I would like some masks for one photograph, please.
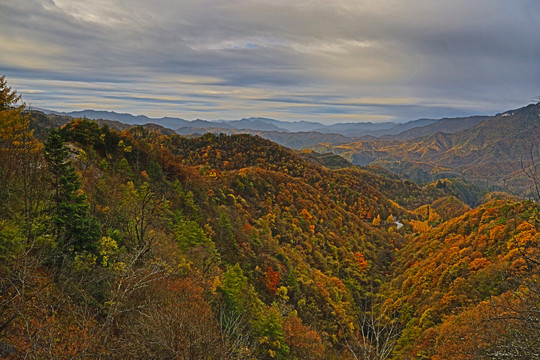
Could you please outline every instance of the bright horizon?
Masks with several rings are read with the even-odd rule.
[[[200,120],[219,123],[219,122],[236,121],[247,119],[263,119],[276,120],[282,122],[307,122],[318,123],[322,125],[331,125],[351,123],[370,123],[377,124],[388,123],[403,124],[408,122],[426,119],[431,120],[439,120],[445,118],[455,118],[452,116],[443,116],[439,118],[429,118],[425,117],[421,118],[400,120],[376,121],[365,120],[355,121],[347,121],[327,123],[313,120],[304,120],[300,119],[296,120],[286,120],[282,119],[258,116],[224,119],[200,118],[189,119],[183,118],[177,116],[167,115],[156,117],[149,116],[145,114],[139,114],[127,112],[120,112],[113,110],[79,109],[68,111],[62,111],[54,109],[45,108],[30,106],[27,103],[27,108],[31,110],[42,111],[66,114],[68,115],[74,113],[90,111],[113,113],[117,115],[128,115],[136,117],[140,116],[144,116],[151,120],[160,120],[165,118],[169,118],[190,121],[196,121]],[[471,114],[468,116],[494,116],[500,113],[516,109],[507,109],[504,111],[500,111],[496,113],[484,114]],[[527,106],[529,104],[524,104],[518,108]],[[467,116],[456,116],[456,118],[461,117],[469,117]]]

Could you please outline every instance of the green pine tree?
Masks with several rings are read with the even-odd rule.
[[[69,153],[64,143],[62,136],[58,130],[53,130],[49,135],[45,147],[45,158],[48,164],[50,172],[53,176],[53,181],[55,206],[54,210],[53,221],[56,233],[58,245],[65,251],[74,253],[79,253],[84,251],[95,252],[100,233],[100,228],[96,221],[88,216],[88,210],[89,206],[86,202],[86,195],[80,191],[81,182],[76,172],[69,159]]]

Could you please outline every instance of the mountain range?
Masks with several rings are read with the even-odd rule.
[[[206,133],[200,136],[184,136],[153,122],[135,126],[112,119],[91,120],[35,111],[26,114],[12,103],[16,96],[0,88],[0,297],[0,359],[92,358],[97,359],[201,359],[262,360],[447,359],[533,359],[538,358],[539,336],[540,193],[537,187],[533,201],[497,192],[475,196],[478,190],[453,175],[499,181],[502,175],[535,170],[540,104],[535,104],[491,117],[417,122],[419,137],[407,139],[409,130],[342,144],[317,144],[312,149],[292,150],[256,135]],[[389,168],[410,176],[423,172],[436,181],[419,184],[392,173]],[[344,141],[341,134],[252,130],[293,136],[330,135]],[[280,124],[267,120],[246,119],[232,124],[272,127]],[[368,166],[354,167],[345,158]],[[533,172],[529,183],[538,182],[538,176]],[[522,152],[533,155],[529,164]]]
[[[402,179],[377,166],[353,167],[339,156],[288,149],[258,136],[214,134],[190,137],[164,133],[162,126],[147,125],[114,130],[123,123],[72,119],[57,130],[49,129],[46,145],[32,147],[39,151],[45,147],[46,164],[34,168],[35,187],[47,212],[36,212],[32,220],[51,223],[62,231],[62,238],[44,226],[29,256],[3,240],[10,279],[24,272],[31,283],[29,300],[22,304],[3,301],[4,320],[20,312],[35,324],[31,332],[21,321],[8,322],[9,334],[3,340],[19,353],[37,353],[45,359],[44,343],[69,359],[74,352],[115,359],[175,358],[188,349],[194,358],[225,358],[239,349],[250,357],[239,355],[230,359],[356,359],[379,350],[361,334],[362,328],[371,338],[384,335],[382,342],[395,360],[423,358],[456,359],[454,353],[463,349],[480,359],[495,346],[517,346],[525,335],[533,338],[537,328],[526,319],[538,312],[538,268],[527,265],[538,258],[538,204],[495,194],[484,198],[474,210],[452,195],[454,182],[446,179],[422,186]],[[488,148],[516,143],[516,137],[534,134],[537,115],[533,106],[480,122],[464,133],[437,134],[410,141],[378,141],[398,153],[410,152],[426,163],[442,158],[436,152],[454,146]],[[8,202],[16,216],[5,211],[3,227],[24,235],[24,223],[17,222],[24,212],[24,202]],[[61,207],[55,208],[54,166],[62,172]],[[24,191],[22,179],[12,178],[0,194],[9,199],[11,189]],[[53,304],[60,309],[51,320],[34,311]],[[20,283],[13,280],[2,296],[11,301]],[[9,152],[0,161],[5,168],[17,159],[17,153]],[[37,129],[50,127],[52,119],[42,114],[30,123],[47,122]],[[57,162],[50,161],[55,137],[60,139]],[[66,260],[55,266],[50,242]],[[539,344],[534,341],[520,348],[532,355]],[[93,311],[88,326],[81,315],[89,308]],[[56,335],[54,343],[45,336],[52,325]],[[77,249],[63,244],[69,234]],[[503,320],[518,313],[527,320]],[[73,331],[86,334],[74,340],[69,335]],[[66,222],[54,222],[55,210]],[[55,291],[40,291],[43,282]],[[63,275],[56,281],[54,269]],[[509,141],[499,143],[504,134]],[[71,153],[72,161],[62,160]]]
[[[238,120],[217,120],[213,121],[198,119],[192,121],[174,117],[151,118],[144,115],[135,115],[110,111],[82,110],[84,111],[62,112],[37,108],[36,110],[52,116],[67,116],[73,118],[85,118],[93,120],[101,120],[116,121],[124,124],[135,125],[156,124],[172,130],[183,135],[201,135],[208,132],[229,134],[246,133],[257,135],[276,142],[281,145],[298,149],[321,142],[336,143],[340,144],[368,139],[381,138],[385,139],[398,138],[408,139],[418,137],[414,134],[428,135],[440,131],[449,133],[473,126],[484,117],[433,119],[419,119],[402,123],[390,122],[374,123],[370,122],[350,123],[340,123],[327,125],[316,122],[302,121],[292,122],[260,117],[245,118]]]
[[[477,117],[454,119],[442,119],[435,123],[419,128],[406,131],[396,136],[388,136],[375,140],[350,142],[346,144],[317,144],[309,147],[317,152],[331,152],[342,156],[356,165],[378,164],[392,171],[419,181],[429,181],[450,177],[462,177],[484,187],[526,194],[528,181],[525,170],[533,168],[534,162],[538,160],[538,142],[540,138],[540,104],[532,104],[525,107],[489,117]],[[453,127],[454,133],[447,132],[449,127]],[[415,133],[424,136],[414,137]]]
[[[354,165],[366,166],[372,164],[381,166],[398,174],[417,181],[426,182],[444,178],[462,178],[482,187],[513,192],[523,196],[529,192],[527,177],[522,168],[532,161],[531,156],[540,137],[538,124],[540,119],[539,103],[491,116],[480,116],[434,119],[420,119],[403,123],[344,123],[325,125],[315,122],[290,122],[260,117],[245,118],[238,120],[221,120],[211,121],[198,119],[191,121],[172,117],[152,118],[141,115],[122,114],[114,112],[89,110],[66,113],[40,109],[50,118],[61,124],[72,118],[98,119],[98,123],[105,124],[122,131],[133,125],[142,125],[165,134],[176,133],[189,136],[198,136],[209,132],[217,134],[222,133],[230,135],[244,133],[256,135],[293,149],[309,148],[320,153],[333,153],[341,156]]]
[[[154,123],[175,130],[179,129],[181,133],[186,133],[186,129],[195,129],[198,131],[205,129],[211,129],[215,131],[245,130],[258,131],[303,132],[310,132],[333,133],[351,136],[356,136],[369,135],[378,133],[385,134],[395,128],[398,129],[402,128],[403,124],[391,122],[377,123],[366,122],[358,123],[342,123],[327,125],[316,122],[301,121],[295,122],[282,121],[274,119],[259,117],[244,118],[239,120],[217,120],[213,121],[198,119],[192,121],[174,117],[151,118],[144,115],[134,115],[126,113],[119,113],[112,111],[104,111],[88,110],[68,112],[61,112],[44,109],[34,109],[46,113],[77,118],[85,118],[93,120],[103,119],[104,120],[111,120],[133,125],[141,125],[149,123]],[[418,120],[423,124],[431,120]]]

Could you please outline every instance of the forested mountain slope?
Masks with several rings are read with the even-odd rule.
[[[459,132],[472,127],[490,117],[484,116],[471,116],[473,117],[453,118],[445,118],[437,120],[430,124],[419,127],[412,128],[401,132],[399,134],[387,136],[380,136],[382,140],[388,139],[399,140],[410,140],[417,138],[434,134],[438,132],[449,133]]]
[[[333,152],[346,158],[354,164],[365,165],[372,163],[379,164],[391,170],[418,180],[425,181],[447,177],[462,177],[485,187],[494,186],[499,189],[510,190],[523,195],[528,192],[528,180],[523,171],[521,159],[526,169],[531,165],[531,153],[536,156],[540,129],[540,104],[532,104],[526,107],[488,118],[465,130],[450,134],[441,132],[428,136],[409,140],[367,141],[339,145],[321,144],[310,147],[319,152]]]
[[[399,314],[404,330],[396,348],[397,352],[396,358],[457,359],[486,359],[497,358],[498,354],[506,354],[504,358],[521,359],[531,359],[537,357],[540,346],[540,322],[538,318],[540,241],[539,204],[528,202],[493,201],[435,226],[430,226],[430,220],[413,221],[414,232],[405,247],[398,253],[394,267],[393,278],[384,291],[387,306]]]
[[[254,135],[206,135],[193,139],[138,126],[120,131],[81,118],[61,126],[26,116],[15,94],[3,80],[0,105],[0,295],[0,357],[10,359],[296,359],[420,358],[447,359],[487,358],[498,349],[523,349],[516,360],[536,346],[535,324],[513,315],[538,312],[538,266],[538,204],[501,199],[472,209],[446,192],[452,185],[443,182],[420,187],[378,167],[360,168],[338,166],[335,171],[319,164],[317,155],[296,152]],[[496,333],[469,331],[494,314],[513,316],[495,324]],[[32,127],[42,130],[43,142],[35,137]]]
[[[402,218],[416,218],[408,209],[385,197],[379,188],[400,186],[400,180],[385,179],[364,170],[331,171],[308,163],[293,152],[261,138],[249,136],[206,136],[192,139],[164,135],[138,127],[121,133],[85,120],[74,120],[59,130],[52,130],[45,145],[32,137],[28,121],[10,113],[13,123],[4,122],[2,167],[6,186],[2,192],[2,310],[3,342],[10,345],[18,356],[41,358],[86,353],[95,358],[171,358],[190,350],[199,359],[211,348],[214,358],[345,358],[351,354],[346,345],[358,325],[358,313],[368,297],[387,277],[395,248],[401,246],[403,236],[383,220],[392,215]],[[406,190],[420,195],[419,187],[408,182]],[[196,342],[197,332],[206,334],[204,343]],[[12,141],[21,136],[33,145]],[[60,334],[54,338],[46,337],[51,331]]]

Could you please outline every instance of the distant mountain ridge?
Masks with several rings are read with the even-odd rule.
[[[438,131],[450,133],[474,126],[482,117],[447,119],[422,119],[414,120],[403,123],[390,122],[376,123],[369,122],[353,123],[341,123],[326,125],[316,122],[305,121],[291,122],[261,117],[253,117],[236,120],[216,120],[212,121],[199,119],[189,120],[171,117],[151,118],[144,115],[135,115],[110,111],[82,110],[84,111],[60,112],[43,109],[36,109],[47,114],[101,120],[116,121],[131,125],[144,125],[152,123],[173,130],[182,135],[201,135],[207,132],[232,134],[239,133],[246,133],[255,134],[276,142],[284,146],[300,149],[320,142],[340,144],[362,140],[391,139],[410,139],[420,136],[433,134]]]
[[[439,120],[426,120],[426,126],[410,127],[410,128],[391,136],[385,135],[380,137],[382,139],[405,140],[409,140],[420,137],[434,134],[438,132],[448,133],[452,133],[464,130],[470,128],[484,120],[488,119],[490,116],[470,116],[472,117],[452,118],[443,118]]]
[[[75,118],[85,118],[95,120],[106,120],[117,121],[132,125],[141,125],[149,123],[153,123],[173,129],[192,123],[192,122],[182,119],[169,117],[157,118],[151,118],[144,115],[134,115],[126,113],[119,113],[112,111],[105,111],[87,110],[67,112],[61,112],[44,109],[36,109],[47,114],[52,114],[64,116],[69,116]]]
[[[384,137],[380,140],[358,141],[345,144],[318,144],[309,147],[318,152],[332,152],[342,156],[356,165],[378,164],[396,173],[407,176],[415,180],[428,182],[438,178],[453,177],[462,177],[483,186],[499,190],[513,190],[519,194],[526,194],[528,181],[522,167],[530,166],[530,154],[538,145],[540,138],[540,102],[490,117],[475,117],[455,119],[442,119],[435,123],[412,130],[416,134],[428,134],[410,139],[412,134],[407,131],[397,136]],[[447,130],[454,121],[456,126],[451,129],[455,132],[432,132],[437,129]]]
[[[29,110],[31,125],[34,131],[34,135],[40,140],[45,141],[47,135],[51,128],[59,127],[63,126],[74,119],[75,117],[67,115],[61,115],[58,113],[52,112],[42,109],[34,109]],[[101,126],[107,125],[109,128],[121,131],[129,129],[133,126],[124,122],[116,120],[98,119],[94,121]],[[176,133],[175,131],[163,126],[150,122],[137,125],[139,125],[152,132],[155,132],[167,135],[171,135]]]

